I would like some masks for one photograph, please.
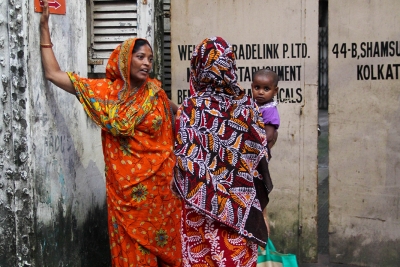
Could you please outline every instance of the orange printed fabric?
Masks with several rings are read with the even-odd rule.
[[[231,267],[235,266],[248,267],[256,267],[258,252],[258,245],[254,242],[250,241],[231,228],[202,214],[194,208],[188,204],[184,203],[182,218],[182,230],[185,234],[182,236],[183,256],[183,267]]]
[[[113,266],[181,266],[181,246],[179,226],[180,225],[181,201],[173,194],[170,188],[175,160],[173,149],[173,134],[170,109],[168,99],[157,80],[148,79],[141,87],[134,90],[129,90],[130,61],[134,44],[136,39],[129,39],[113,51],[106,70],[106,79],[86,79],[72,73],[68,74],[76,90],[77,96],[90,118],[102,128],[102,141],[105,164],[108,216],[108,225]]]

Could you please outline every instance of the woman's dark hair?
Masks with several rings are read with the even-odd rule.
[[[136,53],[142,46],[147,45],[149,46],[152,51],[152,48],[150,44],[147,40],[143,39],[137,39],[134,46],[133,51],[132,53]]]

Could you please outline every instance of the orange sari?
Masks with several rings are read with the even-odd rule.
[[[138,90],[129,90],[130,61],[134,44],[137,39],[129,39],[114,50],[107,65],[106,79],[86,79],[72,73],[68,74],[76,90],[76,94],[90,118],[102,128],[102,141],[105,163],[109,234],[113,266],[181,266],[180,220],[181,202],[170,190],[174,164],[172,117],[168,100],[158,81],[149,78]]]

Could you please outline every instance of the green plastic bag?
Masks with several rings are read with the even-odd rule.
[[[268,239],[267,245],[265,250],[263,251],[259,249],[259,253],[257,263],[257,267],[298,267],[297,259],[295,254],[285,254],[277,252],[271,240],[272,239]]]

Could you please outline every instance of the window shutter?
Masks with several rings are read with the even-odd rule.
[[[91,24],[89,28],[90,29],[89,56],[89,71],[93,74],[105,74],[105,68],[111,52],[122,42],[128,38],[137,36],[137,4],[136,0],[132,1],[124,0],[125,1],[90,0],[90,4]]]

